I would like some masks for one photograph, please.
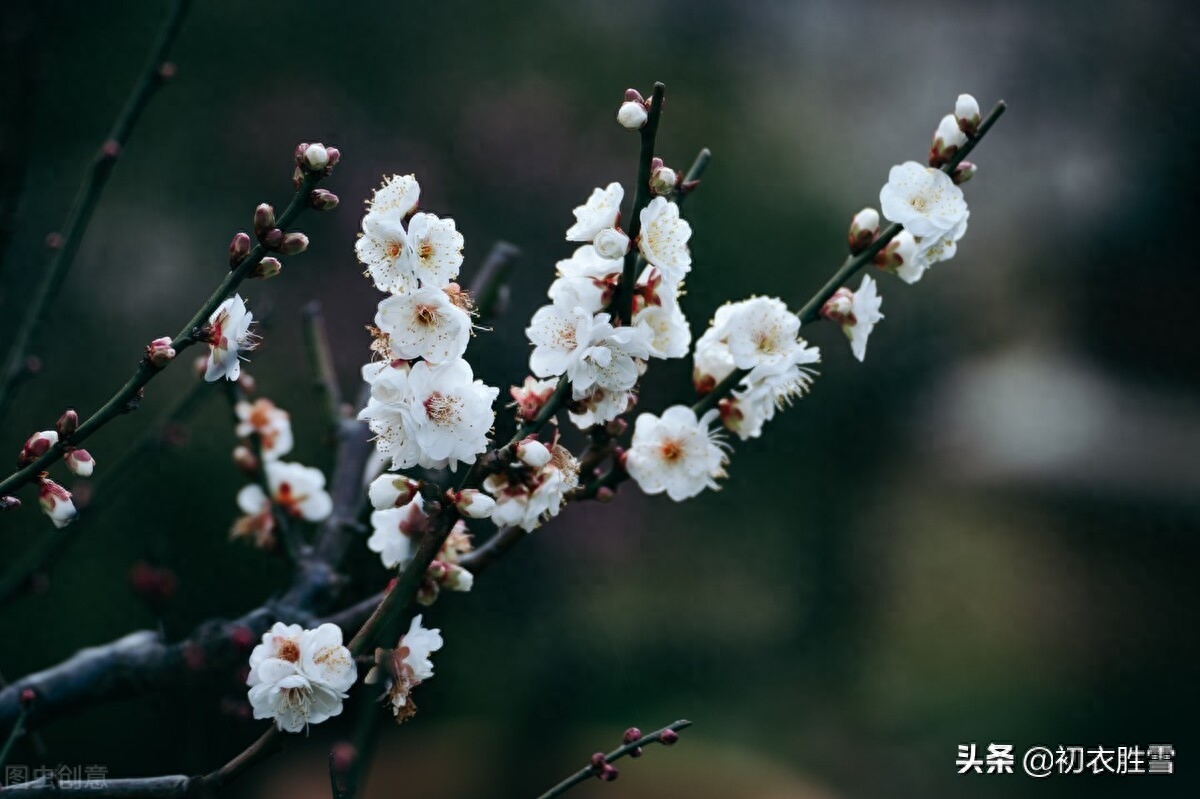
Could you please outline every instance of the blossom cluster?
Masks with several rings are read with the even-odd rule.
[[[374,353],[381,358],[361,370],[372,391],[367,405],[360,414],[375,435],[378,452],[391,460],[391,469],[449,467],[453,472],[460,463],[470,464],[487,449],[489,431],[495,418],[492,405],[499,391],[475,379],[470,365],[463,358],[472,330],[470,297],[454,282],[462,263],[463,238],[452,220],[416,211],[420,190],[414,175],[391,176],[369,202],[355,251],[375,286],[389,295],[378,304],[374,329]]]
[[[344,646],[341,628],[327,622],[312,630],[304,630],[298,625],[287,625],[277,622],[254,649],[249,657],[248,696],[255,719],[272,718],[281,731],[298,732],[341,713],[344,700],[357,677],[357,667],[348,649]]]

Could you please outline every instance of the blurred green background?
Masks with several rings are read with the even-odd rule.
[[[300,140],[337,144],[344,156],[328,186],[344,200],[338,212],[302,218],[313,245],[275,280],[243,287],[266,337],[249,366],[262,392],[292,412],[298,461],[330,466],[302,349],[298,310],[313,297],[323,301],[345,392],[353,395],[377,293],[359,274],[352,248],[363,201],[385,172],[417,173],[425,209],[455,218],[467,241],[465,277],[501,237],[523,248],[508,310],[468,353],[479,375],[495,386],[521,382],[528,350],[522,331],[569,246],[561,235],[593,186],[634,179],[637,140],[613,122],[624,88],[668,84],[658,155],[682,170],[703,145],[715,158],[689,209],[695,265],[684,302],[696,336],[720,302],[764,292],[800,305],[841,261],[849,216],[876,199],[890,165],[926,155],[930,133],[961,90],[1011,108],[973,158],[981,169],[965,190],[973,214],[957,256],[912,288],[883,276],[884,320],[859,366],[838,329],[818,324],[810,334],[826,355],[814,392],[736,451],[724,489],[680,506],[624,488],[615,504],[572,507],[483,576],[470,595],[445,595],[425,617],[447,637],[414,721],[387,733],[368,787],[369,796],[533,797],[635,725],[649,730],[680,716],[697,722],[678,747],[624,763],[616,785],[584,784],[577,796],[804,797],[1196,796],[1196,735],[1200,372],[1190,316],[1200,283],[1186,230],[1197,209],[1195,66],[1199,14],[1187,3],[578,2],[298,3],[197,1],[173,55],[179,75],[152,103],[122,157],[70,275],[34,345],[45,367],[0,425],[11,453],[69,405],[90,413],[126,378],[149,339],[175,332],[226,271],[226,245],[260,201],[287,202],[292,148]],[[9,680],[134,629],[160,626],[174,638],[209,616],[236,616],[287,584],[278,559],[226,540],[241,479],[228,460],[234,439],[223,398],[215,391],[178,443],[140,463],[124,492],[74,526],[77,542],[19,601],[1,611],[0,670]],[[126,2],[7,4],[4,13],[0,125],[7,206],[0,335],[10,337],[82,172],[140,69],[166,3]],[[262,732],[235,712],[245,692],[231,673],[60,721],[43,730],[49,764],[106,764],[113,777],[211,769]],[[957,776],[957,744],[1076,745],[1175,744],[1176,776]],[[325,752],[349,730],[352,713],[314,730],[238,788],[244,796],[328,796]],[[113,423],[88,444],[102,471],[193,379],[182,364],[153,383],[139,414]],[[180,590],[161,613],[138,601],[126,575],[137,560],[173,569]],[[5,564],[50,530],[28,496],[26,510],[2,518],[0,557]],[[690,363],[654,364],[641,407],[655,409],[688,396]],[[375,590],[387,576],[361,556],[355,591]]]

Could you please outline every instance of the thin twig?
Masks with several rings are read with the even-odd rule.
[[[690,726],[692,722],[688,720],[679,720],[661,729],[630,742],[626,743],[604,756],[604,763],[609,764],[649,744],[659,742],[665,733],[675,733]],[[603,767],[597,764],[591,764],[575,773],[541,795],[538,799],[553,799],[564,794],[573,787],[601,773]]]
[[[332,355],[331,347],[320,303],[314,300],[303,308],[303,327],[305,344],[314,385],[321,399],[331,432],[336,431],[341,420],[345,418],[341,394]]]
[[[105,142],[97,152],[68,213],[61,240],[44,272],[35,294],[26,306],[25,316],[16,331],[3,367],[0,371],[0,419],[5,418],[8,406],[25,371],[25,363],[32,338],[59,289],[76,254],[96,206],[115,164],[133,129],[155,92],[170,74],[166,59],[178,35],[192,0],[174,0],[151,51],[150,56]]]
[[[834,274],[809,300],[797,313],[802,325],[811,323],[820,319],[820,310],[834,293],[860,270],[874,259],[904,227],[898,223],[892,223],[876,237],[872,244],[859,254],[848,258]],[[946,174],[952,174],[954,170],[974,148],[1006,109],[1005,103],[1000,100],[982,122],[976,132],[941,168]],[[729,393],[746,374],[749,370],[734,370],[714,387],[711,391],[694,404],[693,408],[698,417],[714,406]]]
[[[475,302],[475,310],[479,319],[485,321],[503,311],[503,293],[509,274],[515,265],[520,254],[520,249],[511,243],[504,241],[496,241],[470,285],[470,292]]]
[[[199,405],[199,400],[212,396],[206,389],[211,385],[199,379],[161,415],[157,423],[143,430],[138,441],[113,462],[102,469],[99,476],[91,483],[92,497],[87,506],[89,517],[94,516],[97,510],[107,506],[121,492],[136,483],[127,479],[129,471],[149,454],[161,446],[167,429],[189,417]],[[79,538],[79,525],[88,523],[82,518],[68,526],[46,532],[0,575],[0,607],[18,596],[33,575],[43,570]]]
[[[651,201],[650,180],[658,126],[661,115],[665,92],[665,84],[657,82],[654,87],[646,123],[640,130],[641,145],[640,150],[637,181],[628,229],[628,236],[632,244],[625,256],[622,280],[614,297],[621,322],[628,325],[632,317],[639,250],[636,244],[641,228],[641,213]]]
[[[0,495],[10,494],[19,487],[31,482],[41,473],[63,457],[67,446],[77,446],[110,421],[137,408],[140,402],[142,389],[164,369],[153,365],[148,358],[143,358],[132,376],[111,398],[70,436],[64,437],[33,462],[0,481]],[[170,345],[178,354],[197,342],[197,333],[217,308],[251,273],[255,266],[270,253],[261,241],[251,251],[244,261],[228,273],[217,288],[179,332]],[[277,221],[278,228],[285,230],[309,205],[309,194],[321,178],[314,173],[307,173],[287,207]]]

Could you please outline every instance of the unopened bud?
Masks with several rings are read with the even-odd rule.
[[[642,737],[642,733],[640,729],[636,727],[630,727],[623,733],[623,743],[628,744],[638,740]]]
[[[168,335],[154,340],[146,347],[146,356],[150,363],[157,368],[164,368],[176,355],[176,351],[172,346],[172,340]]]
[[[873,208],[867,207],[858,212],[852,219],[848,237],[850,253],[856,255],[867,249],[874,240],[878,232],[880,221],[879,213]]]
[[[43,474],[39,486],[39,503],[43,511],[57,528],[61,529],[76,519],[78,514],[69,491]]]
[[[25,442],[18,458],[18,465],[23,467],[35,461],[42,456],[55,444],[59,442],[59,433],[53,429],[36,433]]]
[[[490,517],[496,505],[494,499],[475,489],[466,489],[458,493],[455,505],[462,514],[470,518],[479,519]]]
[[[526,438],[519,443],[516,450],[517,458],[526,465],[534,469],[540,469],[550,462],[552,456],[550,450],[538,440],[531,438]]]
[[[623,127],[629,130],[637,130],[643,127],[648,119],[648,113],[644,101],[634,101],[626,100],[619,108],[617,116],[618,123]]]
[[[596,752],[591,756],[590,761],[591,766],[597,769],[602,769],[608,764],[606,756],[604,752]]]
[[[404,476],[392,473],[386,473],[375,479],[368,488],[368,496],[374,509],[379,510],[401,507],[408,504],[417,493],[421,484]]]
[[[268,279],[277,276],[281,271],[282,266],[280,260],[270,256],[264,258],[255,266],[250,275],[251,278]]]
[[[79,449],[74,449],[67,453],[65,460],[67,466],[75,475],[85,478],[90,477],[94,471],[95,461],[87,450]]]
[[[651,172],[650,183],[650,187],[653,193],[660,196],[669,196],[674,193],[679,182],[679,175],[672,169],[665,166],[660,166]]]
[[[262,203],[256,207],[253,219],[253,227],[256,235],[260,240],[271,230],[276,227],[276,217],[274,209],[270,204]]]
[[[977,166],[972,162],[966,161],[962,161],[955,168],[951,176],[953,181],[956,185],[960,185],[970,180],[975,174],[977,170]]]
[[[45,239],[45,245],[48,249],[53,250],[61,249],[64,243],[64,239],[60,232],[50,232]]]
[[[842,286],[826,301],[821,310],[821,316],[838,324],[854,324],[853,305],[853,292]]]
[[[320,143],[311,143],[304,149],[303,156],[304,162],[310,171],[319,171],[324,169],[328,163],[328,153],[325,147]]]
[[[628,421],[619,417],[609,421],[605,425],[605,432],[610,436],[615,438],[624,434],[628,428]]]
[[[888,244],[883,250],[876,254],[874,261],[876,266],[887,271],[894,272],[904,265],[914,261],[918,253],[918,245],[913,235],[908,230],[901,230]]]
[[[357,749],[350,743],[345,741],[341,741],[334,744],[330,752],[330,768],[339,773],[346,773],[352,768],[358,757]]]
[[[19,499],[10,495],[0,496],[0,511],[14,510],[20,507],[21,503]]]
[[[289,232],[284,235],[279,246],[279,251],[285,255],[293,255],[301,253],[307,249],[309,242],[308,238],[305,234],[298,232]]]
[[[325,189],[314,189],[309,196],[309,202],[311,207],[319,211],[327,211],[335,209],[339,203],[339,199],[337,195],[332,192]]]
[[[979,104],[971,94],[960,94],[956,102],[954,115],[958,125],[962,132],[969,136],[974,135],[981,121]]]
[[[340,161],[340,149],[331,146],[326,148],[327,160],[326,171],[332,170],[335,165]]]
[[[929,155],[929,162],[930,166],[938,167],[947,162],[959,148],[967,142],[967,137],[960,128],[954,115],[945,115],[939,124],[935,132]]]
[[[120,143],[114,139],[108,139],[101,145],[100,154],[103,159],[109,161],[113,161],[117,159],[121,152],[122,148]]]
[[[21,690],[19,694],[18,699],[20,706],[26,709],[30,708],[37,699],[36,691],[33,688],[27,687]]]
[[[232,455],[235,466],[245,474],[252,477],[257,477],[258,473],[259,462],[251,448],[245,445],[239,445],[234,448]]]
[[[595,499],[600,502],[605,503],[613,501],[616,496],[616,491],[612,488],[608,486],[602,486],[595,492]]]
[[[666,729],[661,734],[659,740],[661,744],[668,746],[672,745],[679,740],[679,736],[677,732],[670,729]]]
[[[236,625],[230,632],[230,642],[236,649],[246,651],[253,649],[257,642],[255,635],[249,628],[243,625]]]
[[[177,68],[175,63],[168,61],[160,63],[157,72],[158,78],[164,82],[173,79],[177,72]]]
[[[56,423],[55,428],[60,437],[68,437],[76,431],[79,424],[79,420],[77,412],[72,409],[68,409],[60,417]]]
[[[242,263],[248,255],[251,249],[251,240],[248,234],[244,232],[238,232],[232,239],[229,250],[230,256],[230,264],[231,268],[235,267]]]
[[[630,242],[628,236],[621,230],[614,228],[608,228],[601,231],[594,237],[593,244],[596,252],[600,257],[611,260],[623,259],[628,251]]]
[[[606,764],[598,776],[602,781],[609,782],[615,781],[619,775],[618,769],[610,764]]]

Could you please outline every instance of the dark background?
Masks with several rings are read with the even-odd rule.
[[[371,796],[535,796],[625,729],[693,718],[682,745],[624,763],[619,784],[581,786],[579,797],[1195,796],[1198,519],[1200,380],[1191,316],[1200,279],[1190,238],[1199,174],[1194,140],[1197,15],[1186,3],[793,3],[647,2],[241,3],[197,1],[174,53],[178,78],[154,100],[125,151],[64,288],[34,342],[45,372],[24,389],[0,429],[11,452],[70,405],[90,413],[126,378],[149,339],[176,332],[225,272],[227,242],[260,201],[287,202],[292,146],[303,139],[338,145],[344,157],[328,186],[344,199],[338,212],[302,218],[313,245],[275,280],[242,288],[266,335],[249,366],[263,392],[293,413],[297,461],[329,467],[301,344],[298,309],[314,296],[324,303],[345,392],[355,391],[377,293],[359,274],[352,248],[363,201],[385,172],[417,173],[425,209],[455,218],[466,237],[467,273],[500,237],[524,249],[507,313],[469,351],[478,375],[502,388],[524,376],[524,321],[542,301],[574,207],[595,186],[634,178],[637,140],[612,121],[624,88],[669,85],[658,154],[682,170],[702,145],[715,152],[702,189],[689,203],[695,265],[684,302],[696,336],[720,302],[765,292],[799,307],[842,260],[847,219],[876,198],[891,164],[925,156],[931,131],[962,90],[1011,108],[976,154],[969,231],[956,256],[911,288],[883,275],[884,320],[860,366],[832,325],[810,330],[826,357],[814,392],[736,451],[724,489],[680,506],[624,488],[615,505],[572,507],[484,576],[471,594],[445,596],[426,617],[447,637],[416,719],[385,738],[369,788]],[[74,526],[78,540],[33,592],[3,611],[0,670],[10,679],[132,630],[160,625],[174,637],[210,615],[235,616],[286,584],[286,567],[273,557],[226,541],[240,479],[227,457],[234,440],[223,399],[214,390],[181,446],[143,460],[118,495]],[[127,94],[166,7],[160,2],[6,4],[3,25],[3,179],[22,188],[3,256],[0,337],[11,335],[84,168]],[[106,764],[112,776],[210,770],[263,730],[220,709],[245,696],[233,675],[65,719],[44,730],[50,764]],[[956,744],[997,741],[1017,746],[1175,744],[1177,776],[956,776]],[[324,753],[347,728],[346,718],[322,725],[244,783],[245,796],[328,796]],[[152,384],[141,412],[108,427],[88,444],[102,471],[193,378],[182,363]],[[174,569],[180,589],[164,613],[151,612],[129,589],[128,567],[143,559]],[[27,508],[2,519],[0,557],[5,563],[51,529],[27,496]],[[689,363],[653,364],[643,408],[687,399]],[[364,592],[385,577],[363,568]]]

